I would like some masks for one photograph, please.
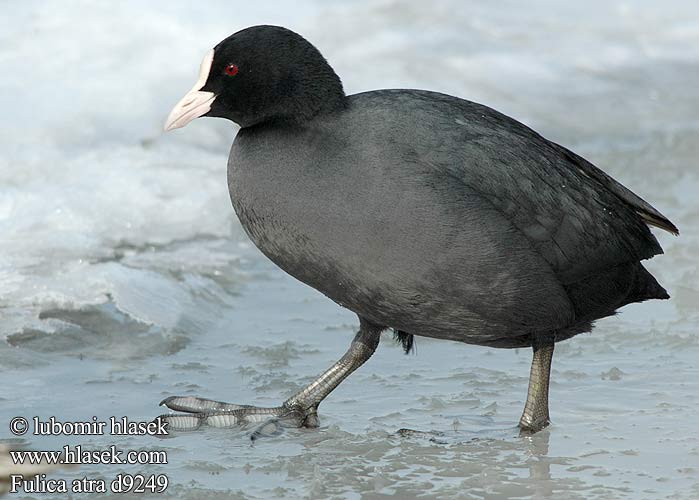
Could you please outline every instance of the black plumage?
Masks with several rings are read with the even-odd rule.
[[[376,324],[413,334],[499,347],[530,346],[535,335],[552,335],[559,340],[590,329],[591,321],[610,314],[627,303],[653,298],[667,298],[667,294],[639,262],[662,252],[643,215],[648,214],[669,227],[675,227],[648,204],[577,155],[549,141],[522,124],[487,107],[447,95],[415,90],[384,90],[349,96],[343,109],[321,114],[304,123],[272,122],[241,129],[232,148],[229,163],[229,184],[232,202],[244,227],[257,246],[284,270]]]

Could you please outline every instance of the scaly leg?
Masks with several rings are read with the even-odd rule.
[[[534,343],[533,348],[533,358],[530,375],[527,398],[522,416],[520,420],[519,425],[522,433],[535,433],[549,425],[550,421],[549,415],[548,400],[549,384],[551,364],[554,348],[554,343],[551,341],[543,343]]]
[[[288,399],[279,407],[267,408],[227,403],[190,396],[174,396],[166,398],[160,404],[176,411],[186,412],[182,414],[161,415],[162,420],[168,423],[170,430],[194,430],[205,424],[213,427],[226,428],[249,423],[262,423],[255,434],[268,434],[277,430],[281,427],[315,427],[319,425],[317,410],[319,403],[326,397],[347,377],[372,356],[378,345],[382,328],[360,318],[360,328],[347,351],[340,360],[309,385]]]

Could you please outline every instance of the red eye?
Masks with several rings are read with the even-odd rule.
[[[226,74],[230,76],[234,76],[238,73],[239,69],[237,65],[231,63],[226,66],[225,70]]]

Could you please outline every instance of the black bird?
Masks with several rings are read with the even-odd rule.
[[[238,32],[219,43],[203,60],[198,82],[172,110],[164,129],[180,128],[199,116],[223,117],[240,125],[228,162],[228,185],[233,206],[251,241],[280,268],[359,316],[359,330],[345,355],[313,383],[274,409],[243,406],[187,396],[167,398],[162,404],[187,414],[166,416],[172,428],[193,429],[204,423],[222,428],[241,423],[274,421],[297,426],[318,426],[317,406],[335,387],[374,353],[382,331],[391,328],[408,350],[415,335],[501,348],[533,347],[533,359],[527,398],[519,427],[533,433],[549,424],[548,387],[554,343],[591,330],[594,321],[629,303],[670,297],[640,262],[663,252],[648,225],[678,234],[678,229],[652,206],[580,156],[548,140],[521,123],[486,106],[444,94],[420,90],[380,90],[345,96],[340,79],[317,49],[300,35],[279,26],[254,26]]]

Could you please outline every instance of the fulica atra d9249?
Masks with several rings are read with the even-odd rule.
[[[199,80],[167,117],[166,130],[182,127],[199,116],[224,117],[240,125],[228,161],[228,183],[233,207],[252,242],[281,269],[359,315],[359,330],[346,354],[314,382],[276,408],[242,406],[188,396],[167,398],[162,404],[186,414],[166,416],[172,428],[192,429],[205,424],[222,427],[248,422],[278,421],[285,425],[318,426],[317,406],[335,387],[374,353],[382,331],[392,327],[408,349],[415,335],[501,348],[533,347],[533,357],[528,394],[519,426],[526,431],[536,431],[549,424],[548,387],[554,343],[591,330],[593,322],[629,303],[670,297],[639,262],[663,252],[648,225],[678,234],[677,228],[656,209],[581,157],[491,108],[452,96],[421,90],[380,90],[346,96],[338,76],[315,47],[299,35],[282,27],[254,26],[231,35],[209,52],[202,63]]]

